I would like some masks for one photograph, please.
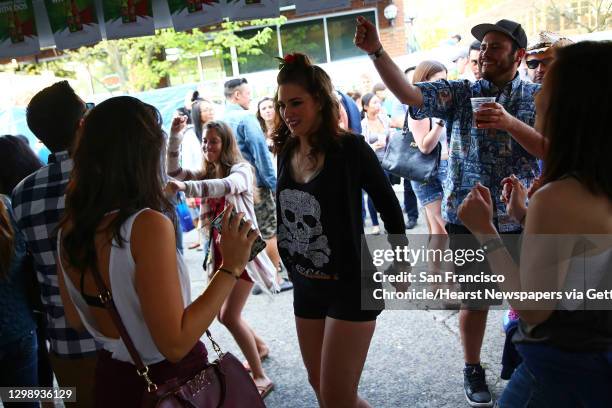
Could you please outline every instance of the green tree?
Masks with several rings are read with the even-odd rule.
[[[165,59],[165,50],[171,48],[178,49],[180,58],[194,57],[206,51],[212,51],[221,58],[230,58],[229,48],[235,47],[238,54],[245,58],[250,55],[258,55],[262,53],[261,47],[272,38],[274,31],[268,27],[283,23],[286,18],[266,19],[243,22],[224,22],[219,25],[210,27],[205,31],[195,29],[188,32],[176,32],[172,29],[157,30],[154,36],[104,41],[92,46],[66,51],[64,58],[45,68],[57,73],[70,71],[64,66],[78,63],[85,67],[94,81],[103,84],[102,77],[115,73],[119,79],[119,86],[122,91],[133,92],[156,88],[165,84],[167,78],[177,73],[178,63]],[[248,37],[236,35],[245,26],[264,27],[258,30],[249,30],[254,34]]]

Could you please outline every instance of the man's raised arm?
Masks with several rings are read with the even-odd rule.
[[[418,108],[422,107],[423,101],[423,97],[420,89],[409,83],[401,69],[395,63],[387,53],[383,49],[375,26],[360,15],[357,19],[356,31],[354,41],[356,46],[370,55],[374,61],[374,65],[384,83],[387,87],[402,103]]]

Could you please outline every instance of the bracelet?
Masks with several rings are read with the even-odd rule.
[[[239,279],[239,274],[238,276],[234,274],[234,273],[229,270],[222,267],[221,267],[217,270],[223,272],[230,275],[231,276],[237,280]]]
[[[505,246],[505,245],[503,241],[500,237],[496,237],[489,240],[484,243],[481,247],[481,249],[486,253],[484,254],[489,254],[492,252]]]
[[[382,45],[377,50],[372,53],[370,53],[367,55],[371,58],[370,59],[374,61],[381,57],[384,52],[384,49]]]

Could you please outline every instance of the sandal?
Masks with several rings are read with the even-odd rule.
[[[266,398],[274,388],[274,384],[275,383],[271,382],[266,386],[256,386],[257,389],[262,399]]]

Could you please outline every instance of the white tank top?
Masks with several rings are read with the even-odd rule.
[[[127,239],[122,248],[113,238],[110,254],[109,269],[110,290],[117,310],[141,358],[146,365],[157,363],[165,359],[156,347],[149,330],[144,320],[140,302],[135,289],[135,263],[131,253],[131,248],[130,244],[132,227],[135,220],[144,208],[128,218],[121,227],[121,236]],[[78,289],[69,278],[60,262],[61,268],[69,295],[78,312],[83,323],[87,330],[103,348],[111,353],[114,359],[133,363],[125,345],[121,339],[115,339],[104,336],[96,327],[96,323],[90,312],[90,307],[86,303]],[[179,276],[183,301],[185,307],[191,303],[190,295],[191,291],[188,269],[177,249],[177,259]],[[61,229],[58,234],[57,250],[60,254],[60,245]]]

